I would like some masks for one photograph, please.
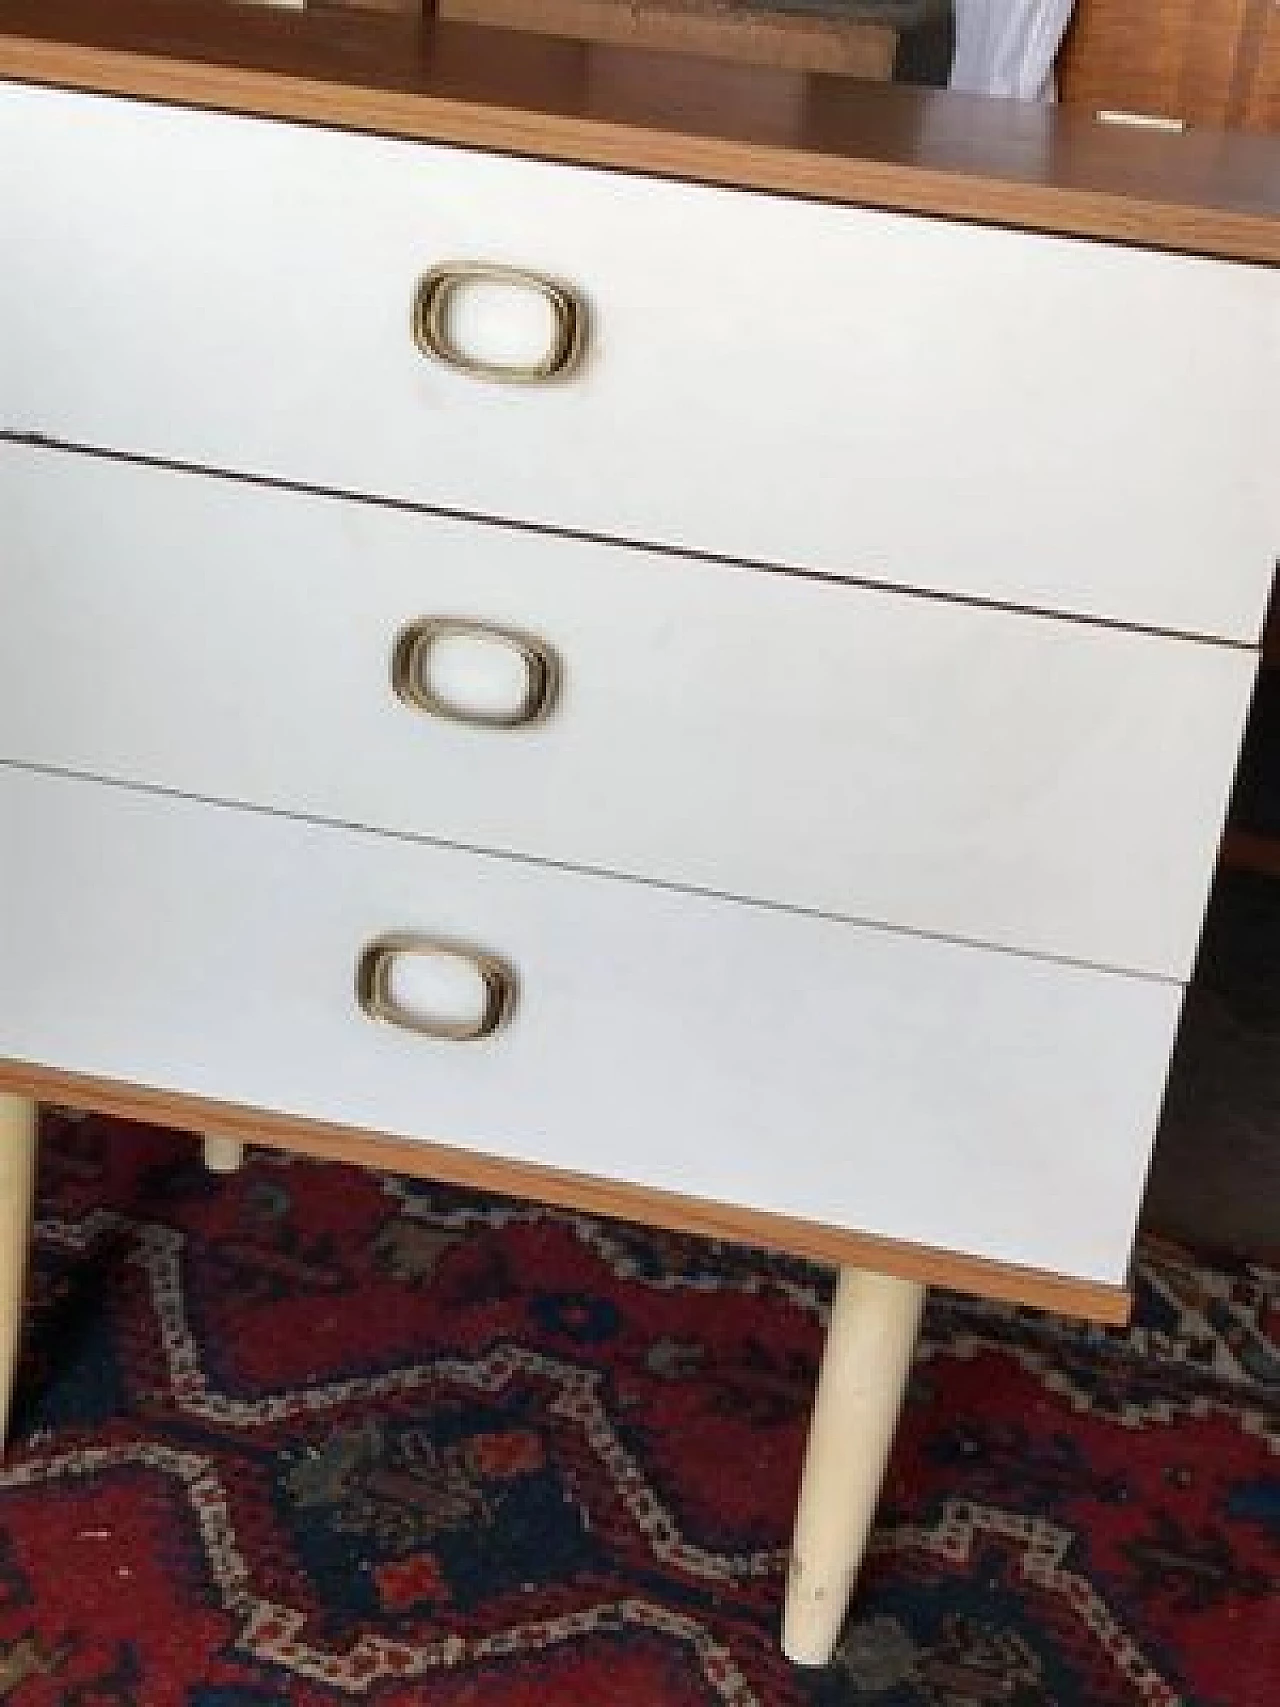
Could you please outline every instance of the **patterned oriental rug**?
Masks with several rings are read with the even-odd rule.
[[[163,1134],[52,1114],[47,1123],[28,1339],[12,1446],[0,1473],[0,1701],[13,1707],[844,1707],[1274,1707],[1280,1694],[1280,1275],[1253,1265],[1207,1266],[1179,1249],[1146,1249],[1136,1326],[1123,1333],[940,1296],[931,1306],[870,1560],[837,1662],[819,1674],[793,1671],[775,1648],[784,1556],[830,1277],[806,1265],[405,1180],[259,1154],[229,1180],[206,1175],[190,1142]]]

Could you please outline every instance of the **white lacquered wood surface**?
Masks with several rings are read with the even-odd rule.
[[[1175,978],[1189,974],[1256,662],[1244,651],[538,535],[78,455],[0,445],[6,622],[0,626],[0,756]],[[479,619],[498,635],[440,649],[437,687],[482,708],[521,703],[525,673],[503,636],[510,630],[543,640],[559,665],[551,712],[526,728],[477,728],[406,706],[392,691],[390,663],[398,631],[422,616]]]
[[[1109,1284],[1121,1284],[1180,1001],[1177,987],[628,883],[0,766],[0,1056],[455,1146],[803,1218]],[[371,938],[408,929],[502,957],[518,979],[514,1013],[495,1037],[478,1044],[436,1043],[365,1018],[355,1004],[354,965]]]
[[[672,182],[9,84],[0,91],[0,227],[20,233],[0,271],[0,427],[636,540],[1196,633],[1256,639],[1280,539],[1280,275],[1268,269]],[[408,328],[415,281],[430,268],[462,259],[531,268],[580,289],[591,313],[587,357],[578,374],[548,387],[487,384],[418,354]],[[529,305],[518,292],[491,291],[463,315],[479,354],[515,353],[528,333]]]

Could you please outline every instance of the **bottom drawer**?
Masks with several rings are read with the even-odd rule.
[[[1179,987],[661,888],[0,766],[0,1056],[495,1154],[1110,1284],[1122,1282],[1181,995]],[[428,1036],[368,1017],[357,997],[357,963],[389,932],[417,933],[486,950],[514,979],[514,998],[490,1035],[466,1040]],[[365,998],[421,1017],[478,1017],[480,982],[465,965],[394,953],[366,971]]]

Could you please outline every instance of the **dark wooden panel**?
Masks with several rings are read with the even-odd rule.
[[[438,0],[437,17],[580,39],[704,55],[728,61],[802,71],[825,71],[884,81],[892,75],[898,32],[890,26],[821,14],[781,12],[695,0],[675,5],[671,0]]]

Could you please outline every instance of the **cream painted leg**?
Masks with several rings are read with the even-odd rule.
[[[228,1174],[235,1172],[244,1164],[245,1146],[238,1140],[206,1134],[203,1139],[203,1156],[206,1167],[213,1173]]]
[[[840,1272],[813,1410],[795,1527],[781,1641],[787,1657],[801,1665],[824,1665],[832,1657],[870,1533],[906,1385],[924,1302],[924,1288],[916,1283],[846,1268]]]
[[[9,1414],[18,1361],[32,1220],[36,1149],[36,1105],[32,1100],[0,1093],[0,1453],[6,1444]]]

